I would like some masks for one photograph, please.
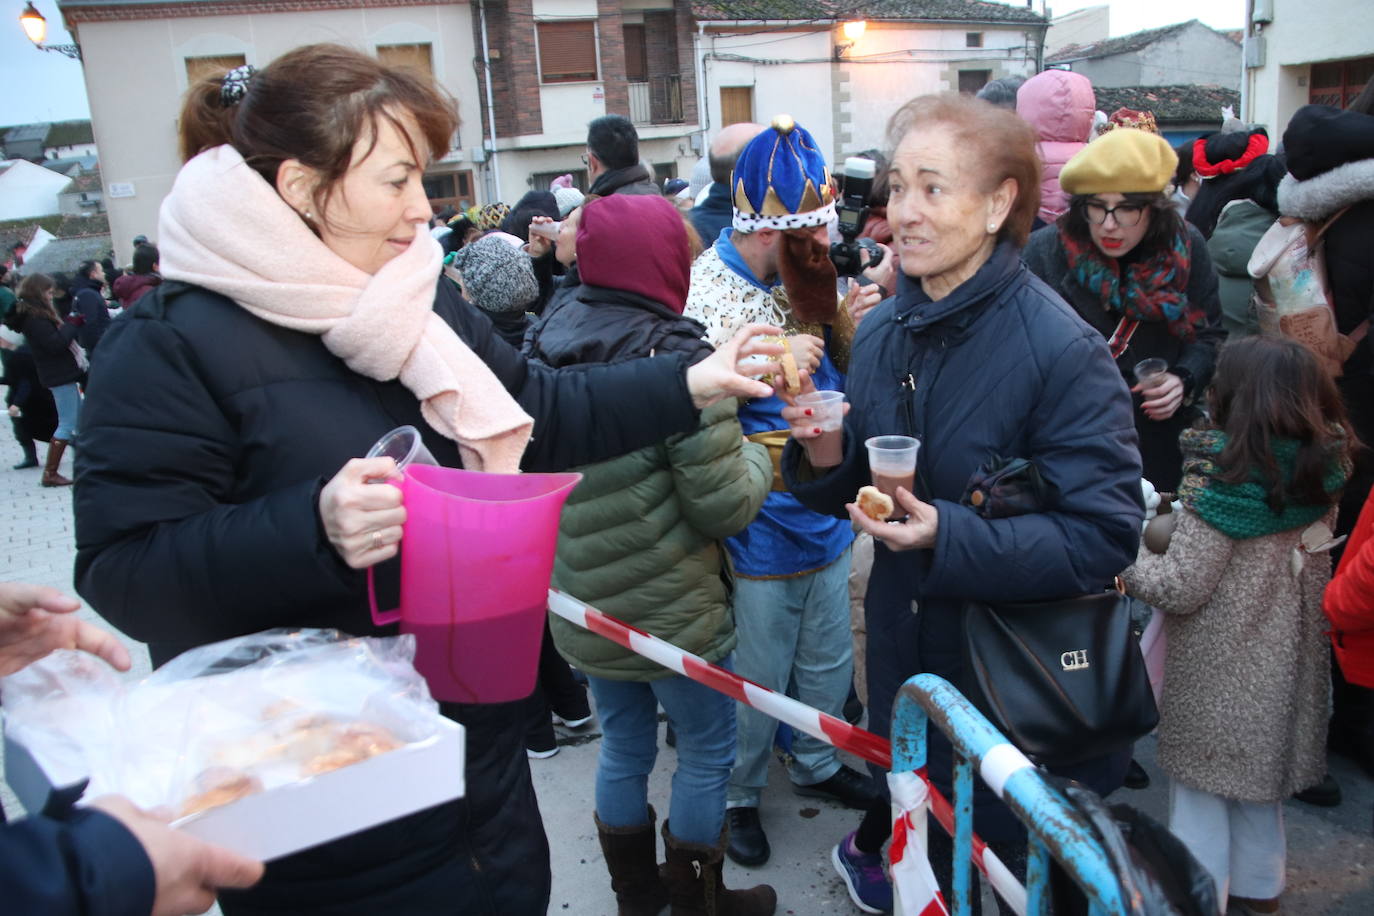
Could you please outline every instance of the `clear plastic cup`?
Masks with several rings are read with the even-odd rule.
[[[901,486],[913,494],[917,456],[921,444],[919,440],[909,436],[889,435],[869,438],[865,442],[868,453],[873,485],[893,499],[894,505],[898,506],[896,491]],[[896,514],[904,514],[899,507]]]
[[[843,459],[842,434],[844,394],[838,391],[823,390],[810,392],[795,397],[796,406],[810,408],[813,412],[814,425],[822,431],[818,436],[801,440],[806,449],[809,461],[814,468],[839,466]]]
[[[532,222],[529,227],[529,234],[540,236],[551,241],[556,241],[562,224],[560,220],[546,223],[542,222]]]
[[[1144,389],[1152,388],[1169,369],[1169,365],[1167,361],[1161,358],[1148,358],[1137,363],[1133,370],[1134,377],[1139,385]]]
[[[365,457],[369,458],[390,457],[396,462],[398,472],[403,472],[408,465],[415,464],[438,466],[438,463],[423,443],[419,430],[413,426],[407,425],[392,430],[386,434],[373,445]],[[369,482],[379,483],[386,481],[382,479],[375,479]]]

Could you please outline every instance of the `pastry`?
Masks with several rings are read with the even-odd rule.
[[[788,351],[782,354],[779,361],[783,371],[784,387],[789,394],[794,395],[801,393],[801,381],[797,364],[792,352]]]
[[[257,778],[243,771],[225,767],[213,767],[204,771],[196,780],[197,787],[201,791],[185,800],[180,815],[185,816],[231,803],[252,794],[262,791],[263,785]]]
[[[893,499],[875,487],[869,485],[861,488],[858,492],[856,500],[859,509],[867,516],[878,521],[887,521],[891,516],[894,509]]]

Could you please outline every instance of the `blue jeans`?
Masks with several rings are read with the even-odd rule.
[[[52,438],[67,441],[73,438],[77,432],[81,402],[81,397],[78,384],[74,382],[49,389],[55,401],[58,418],[58,423]]]
[[[782,579],[737,579],[733,605],[737,630],[736,673],[747,679],[827,713],[840,717],[852,682],[852,642],[850,633],[848,582],[850,554],[848,549],[827,567],[807,575]],[[728,807],[757,807],[765,783],[777,720],[741,704],[737,713],[737,758],[728,789]],[[794,732],[789,776],[796,785],[811,785],[828,780],[841,766],[833,746],[801,732]]]
[[[726,785],[735,757],[735,700],[682,676],[673,676],[648,682],[611,680],[593,676],[587,677],[603,732],[596,779],[596,813],[603,823],[614,828],[647,824],[648,777],[653,768],[658,748],[657,708],[662,705],[677,736],[677,767],[673,775],[669,817],[671,834],[683,842],[713,846],[719,842],[724,817]],[[730,668],[729,655],[717,664]]]

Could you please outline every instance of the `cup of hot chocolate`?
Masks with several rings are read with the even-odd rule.
[[[917,455],[921,442],[913,437],[895,435],[870,437],[866,442],[873,485],[893,499],[896,510],[894,518],[905,517],[895,491],[899,486],[913,493],[915,489],[914,484]]]
[[[820,431],[819,435],[801,440],[812,467],[827,468],[839,465],[843,459],[843,415],[844,393],[837,391],[819,390],[796,396],[795,402],[797,406],[811,409],[815,425]]]

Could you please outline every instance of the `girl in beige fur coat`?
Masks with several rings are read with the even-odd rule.
[[[1179,496],[1184,506],[1166,553],[1157,555],[1142,548],[1135,564],[1123,574],[1130,592],[1164,611],[1168,650],[1159,734],[1159,762],[1171,778],[1170,827],[1215,878],[1223,913],[1228,899],[1246,912],[1275,913],[1286,875],[1282,801],[1324,777],[1328,663],[1320,596],[1331,574],[1329,556],[1305,550],[1331,520],[1348,472],[1352,437],[1334,384],[1307,349],[1288,339],[1247,338],[1224,348],[1210,395],[1214,427],[1186,430],[1180,438],[1185,464]]]

